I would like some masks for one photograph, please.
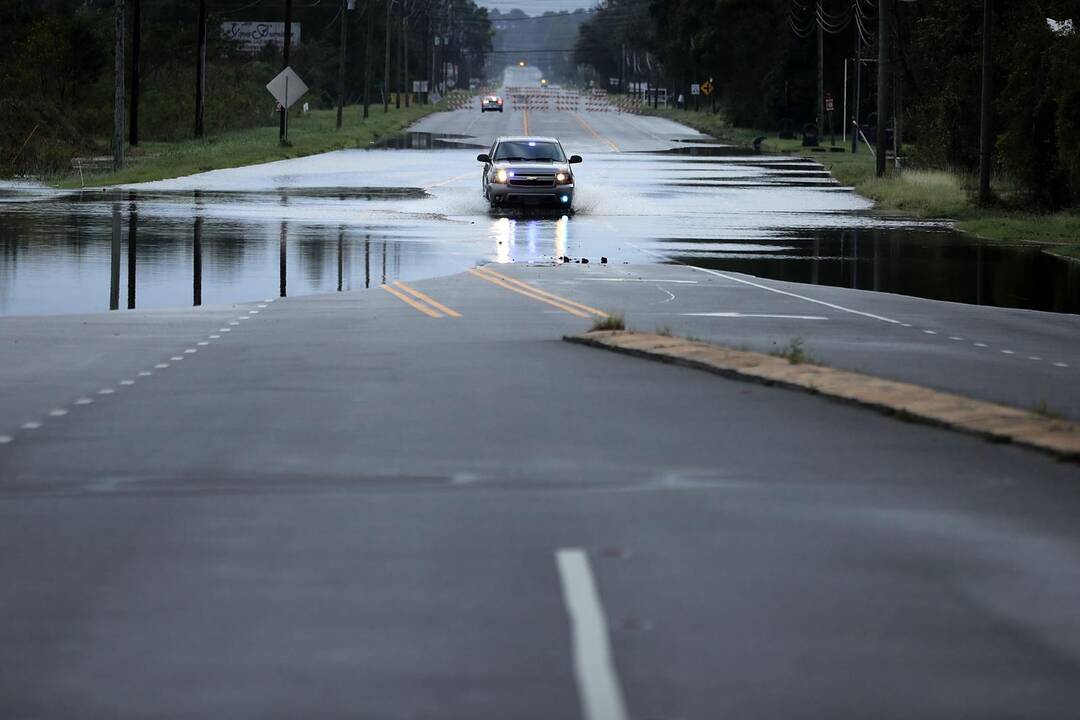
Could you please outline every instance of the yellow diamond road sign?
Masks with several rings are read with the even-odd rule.
[[[700,89],[703,94],[707,96],[713,94],[714,86],[711,80],[701,83]]]

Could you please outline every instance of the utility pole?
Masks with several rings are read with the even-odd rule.
[[[341,24],[339,58],[338,85],[338,100],[337,105],[336,128],[340,130],[342,126],[345,89],[345,75],[346,53],[348,18],[348,0],[342,0],[340,20]]]
[[[404,90],[404,45],[405,23],[406,23],[405,14],[404,0],[403,0],[401,11],[402,19],[399,37],[398,54],[398,68],[396,85],[395,102],[397,109],[401,109],[402,103],[402,94]]]
[[[114,94],[114,125],[112,143],[114,171],[122,168],[124,164],[124,133],[125,111],[125,0],[115,0],[114,12],[115,17]]]
[[[984,0],[983,42],[982,53],[982,78],[980,132],[980,154],[978,203],[983,206],[991,204],[991,169],[993,137],[991,103],[993,90],[992,41],[992,0]]]
[[[133,29],[131,71],[131,95],[129,103],[129,144],[134,147],[139,145],[139,120],[138,116],[140,97],[140,77],[141,69],[140,64],[141,42],[141,0],[132,0],[133,18],[132,23]]]
[[[391,36],[392,12],[393,0],[386,0],[386,6],[385,38],[384,59],[384,73],[383,96],[384,113],[388,113],[389,109],[389,94],[391,66]]]
[[[364,12],[365,16],[365,37],[364,52],[363,89],[363,117],[366,121],[369,117],[372,56],[371,50],[373,39],[374,0],[365,0]]]
[[[862,39],[858,26],[855,33],[856,37],[855,74],[855,92],[853,101],[852,154],[858,153],[861,127],[861,100],[862,92],[861,83],[862,67],[863,63],[861,54],[862,50]]]
[[[285,0],[285,19],[284,32],[283,55],[283,70],[289,66],[290,59],[291,39],[292,9],[292,0]],[[279,133],[279,139],[282,144],[286,144],[286,126],[288,109],[283,105],[280,110]]]
[[[879,51],[878,68],[878,88],[876,144],[876,177],[884,177],[886,170],[886,155],[887,151],[886,134],[889,123],[889,112],[892,106],[890,87],[891,75],[890,49],[892,0],[878,0],[879,25],[878,36]]]
[[[411,98],[411,86],[409,80],[408,31],[408,21],[403,8],[402,27],[402,78],[403,76],[402,88],[405,93],[405,107],[409,109]]]
[[[197,33],[198,37],[195,112],[195,138],[201,138],[205,137],[205,96],[207,33],[207,15],[206,0],[199,0],[199,12]]]
[[[824,132],[825,113],[824,106],[824,35],[822,8],[822,0],[817,0],[815,23],[817,27],[817,54],[818,58],[817,77],[817,90],[816,119],[818,131],[820,137]],[[889,0],[878,0],[880,2]]]

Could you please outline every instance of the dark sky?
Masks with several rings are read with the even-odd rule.
[[[519,9],[530,15],[540,15],[547,11],[575,10],[581,8],[590,8],[596,4],[596,0],[476,0],[479,5],[505,12],[515,9]]]

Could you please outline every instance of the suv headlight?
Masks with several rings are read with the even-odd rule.
[[[556,183],[558,185],[568,185],[573,183],[573,179],[572,175],[568,172],[558,172],[555,177]]]
[[[507,181],[509,176],[507,171],[504,169],[500,169],[495,172],[495,181],[501,184],[505,184]]]

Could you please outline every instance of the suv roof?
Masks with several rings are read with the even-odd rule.
[[[561,144],[559,140],[553,137],[533,136],[501,136],[496,139],[496,143],[503,142],[543,142],[548,143]]]

